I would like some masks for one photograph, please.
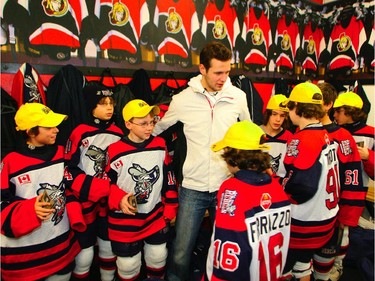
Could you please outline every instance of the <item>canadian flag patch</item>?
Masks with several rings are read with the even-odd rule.
[[[27,173],[26,175],[22,175],[18,177],[18,180],[20,184],[32,183],[31,182],[31,180],[29,175]]]

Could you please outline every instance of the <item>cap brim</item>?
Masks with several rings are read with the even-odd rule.
[[[287,105],[290,100],[288,99],[287,99],[280,104],[284,107],[286,107],[287,110]]]
[[[140,118],[145,117],[147,115],[152,111],[154,115],[158,115],[160,112],[160,108],[158,106],[154,105],[155,106],[145,106],[140,109],[133,117]]]
[[[335,108],[340,107],[345,105],[339,100],[336,100],[334,103],[333,108]]]
[[[38,125],[38,126],[51,128],[53,127],[57,127],[60,123],[68,118],[68,116],[66,115],[61,114],[52,112],[50,112],[43,121],[41,121]]]
[[[215,152],[219,151],[228,146],[226,144],[222,139],[221,141],[217,142],[212,145],[211,146],[211,150]]]

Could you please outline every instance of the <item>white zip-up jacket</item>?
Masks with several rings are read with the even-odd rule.
[[[186,139],[187,147],[186,159],[183,165],[183,179],[182,186],[189,189],[206,192],[214,192],[218,190],[222,182],[230,175],[225,162],[221,156],[221,152],[214,152],[210,149],[211,145],[223,138],[226,132],[231,125],[240,120],[251,120],[247,105],[246,94],[240,89],[232,85],[229,76],[225,83],[222,90],[214,96],[210,95],[201,84],[202,74],[192,78],[188,83],[189,87],[178,94],[174,95],[167,111],[163,118],[157,123],[152,134],[157,135],[165,130],[179,121],[183,123],[183,128]]]

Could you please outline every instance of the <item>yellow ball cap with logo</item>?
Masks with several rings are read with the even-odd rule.
[[[140,99],[135,99],[128,102],[123,109],[122,113],[125,121],[129,121],[131,119],[135,117],[140,118],[144,117],[148,115],[152,110],[154,115],[158,115],[160,113],[160,109],[157,105],[151,106],[149,105],[144,101]]]
[[[318,104],[322,104],[323,102],[322,92],[318,86],[310,82],[302,82],[294,87],[290,94],[289,99],[282,104],[286,104],[289,102],[287,101],[292,101],[301,103]],[[319,99],[314,98],[314,97],[317,93],[318,94],[322,97]]]
[[[211,149],[216,152],[226,147],[234,148],[244,150],[263,150],[271,148],[267,145],[261,144],[261,139],[263,135],[265,135],[264,131],[258,126],[250,121],[245,120],[236,123],[231,126],[227,131],[223,139],[217,142],[211,146]]]
[[[339,94],[337,98],[334,103],[333,108],[335,108],[343,106],[349,106],[357,108],[362,109],[363,105],[363,102],[359,95],[353,92],[348,92],[340,94]]]
[[[276,94],[271,97],[267,104],[266,109],[273,110],[278,110],[287,112],[289,111],[287,107],[283,104],[287,99],[287,97],[285,95],[281,94]]]
[[[27,130],[34,127],[38,126],[51,128],[59,125],[63,120],[67,119],[67,115],[59,114],[60,113],[55,113],[48,107],[43,104],[39,103],[27,103],[20,106],[20,107],[16,113],[14,118],[17,126],[16,129],[19,130]]]

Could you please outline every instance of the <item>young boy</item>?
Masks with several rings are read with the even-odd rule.
[[[116,259],[111,249],[110,242],[108,238],[107,217],[108,206],[107,199],[110,189],[110,182],[104,170],[107,163],[107,149],[110,144],[120,140],[123,134],[121,129],[113,124],[114,104],[112,91],[101,85],[89,84],[84,89],[84,98],[86,102],[89,123],[85,124],[81,124],[74,129],[67,142],[65,154],[65,158],[70,176],[67,181],[67,185],[77,200],[81,203],[82,211],[87,228],[84,232],[77,233],[82,249],[76,259],[76,264],[73,274],[73,280],[88,280],[94,255],[94,246],[98,243],[98,250],[100,273],[102,281],[113,281],[115,274],[116,265],[115,261]]]
[[[347,92],[339,95],[333,106],[334,110],[334,118],[337,124],[348,130],[356,141],[362,164],[363,170],[362,169],[363,184],[366,190],[368,189],[366,196],[365,207],[359,219],[358,226],[349,228],[349,238],[350,244],[344,262],[349,266],[356,266],[361,273],[364,280],[374,280],[374,231],[375,227],[374,222],[374,195],[373,184],[370,186],[370,179],[374,180],[374,135],[375,131],[373,127],[366,124],[367,117],[366,113],[362,111],[363,103],[361,98],[356,94],[352,92]],[[342,268],[339,263],[336,265],[331,273],[332,278],[339,278],[342,273]]]
[[[109,237],[111,241],[113,251],[117,256],[118,280],[134,280],[140,276],[140,270],[142,263],[142,258],[141,254],[143,249],[148,277],[163,278],[167,256],[168,222],[175,218],[177,210],[177,193],[175,180],[165,142],[162,138],[151,136],[155,122],[155,117],[161,110],[156,106],[150,106],[142,100],[136,99],[127,103],[123,110],[125,125],[129,132],[123,139],[109,146],[108,151],[109,162],[106,170],[112,183],[109,199]]]
[[[261,128],[249,121],[241,121],[231,126],[228,130],[223,139],[212,146],[213,151],[225,150],[222,155],[233,177],[224,181],[218,192],[218,205],[212,238],[207,261],[207,276],[209,280],[277,280],[281,278],[286,259],[289,244],[291,216],[290,211],[290,202],[278,180],[265,172],[270,168],[270,156],[261,150],[269,149],[269,146],[263,144],[265,140],[265,135]]]
[[[74,258],[80,249],[78,242],[70,229],[68,216],[65,210],[67,206],[65,196],[63,147],[55,144],[56,136],[59,131],[57,127],[68,116],[56,113],[41,103],[28,103],[20,106],[15,116],[16,129],[22,132],[25,138],[25,144],[19,151],[11,152],[3,159],[1,177],[1,279],[5,281],[10,280],[55,280],[68,281],[73,267]]]
[[[294,87],[286,103],[289,110],[289,116],[294,125],[298,126],[298,131],[288,141],[284,163],[286,170],[286,176],[283,181],[284,189],[292,203],[291,210],[292,221],[291,226],[291,237],[287,261],[284,271],[285,275],[290,275],[302,281],[309,280],[312,271],[311,264],[314,253],[327,243],[334,233],[334,229],[338,207],[339,179],[336,146],[320,122],[325,113],[322,106],[323,97],[320,89],[311,82],[303,82]]]
[[[337,145],[337,154],[339,162],[340,187],[339,200],[339,210],[337,218],[335,234],[329,242],[319,252],[314,255],[314,278],[317,280],[328,280],[335,281],[339,278],[330,278],[330,272],[333,264],[340,269],[342,274],[342,260],[345,256],[346,251],[349,243],[348,234],[348,226],[357,227],[359,218],[363,210],[365,200],[366,190],[363,186],[361,160],[355,141],[349,131],[342,128],[330,120],[330,112],[337,97],[336,89],[329,83],[324,82],[316,85],[321,89],[323,97],[323,106],[325,114],[321,121],[324,127]]]
[[[267,104],[266,109],[264,116],[263,125],[260,126],[266,134],[266,143],[270,145],[269,153],[271,157],[271,165],[272,171],[276,176],[283,177],[285,176],[285,168],[283,162],[286,150],[286,146],[287,140],[293,135],[290,131],[286,129],[288,121],[288,108],[281,104],[287,100],[286,95],[278,94],[271,97]]]

